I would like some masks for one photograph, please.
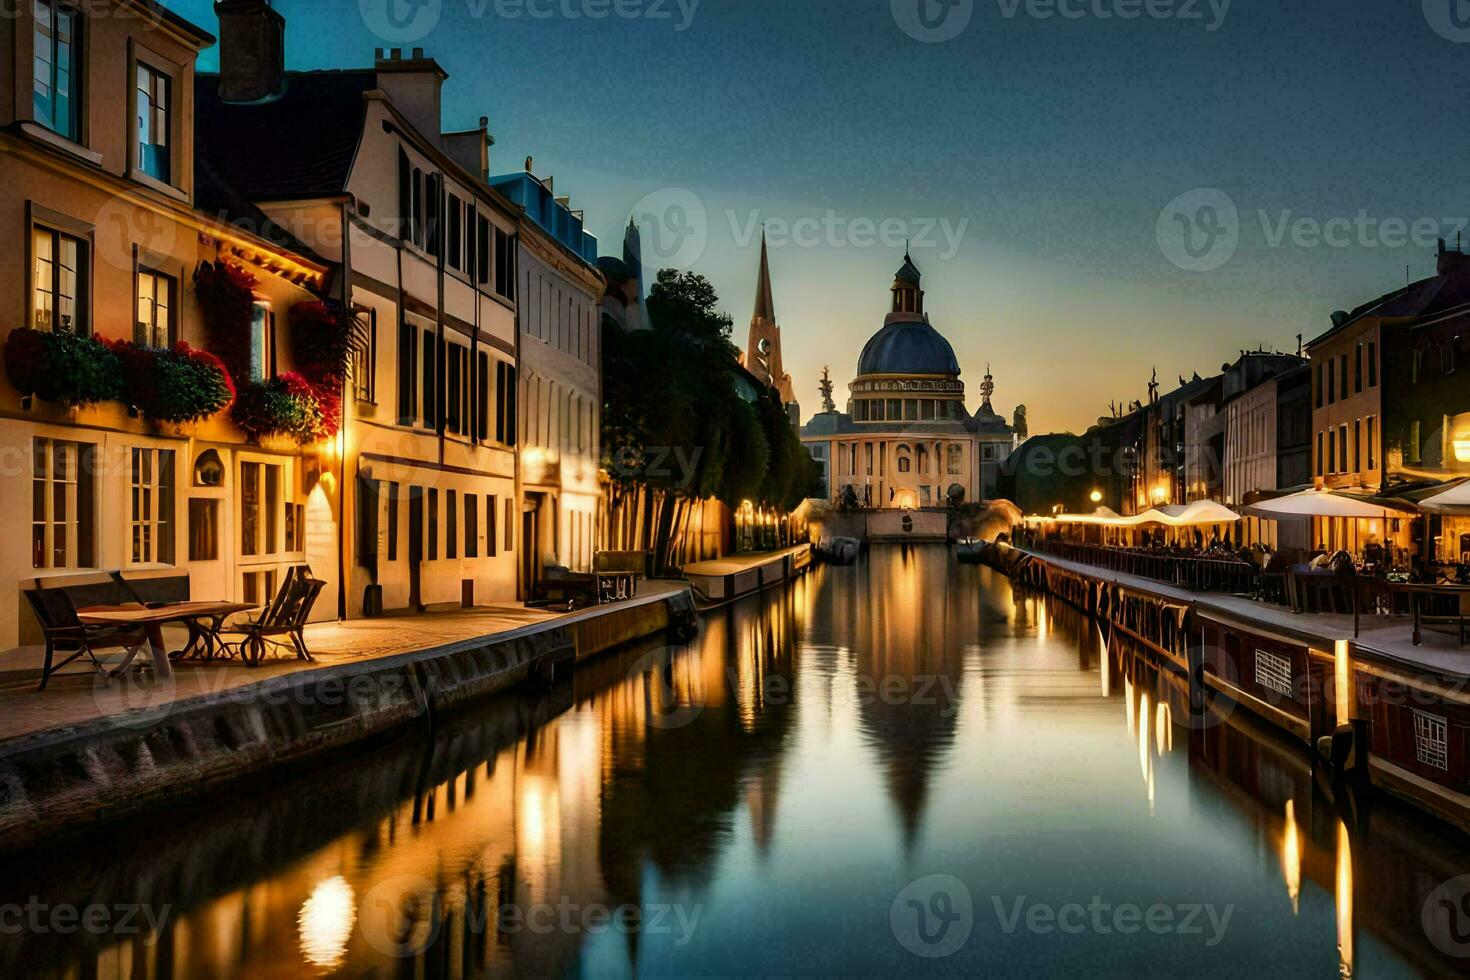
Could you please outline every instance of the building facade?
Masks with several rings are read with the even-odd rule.
[[[849,487],[859,506],[876,509],[933,507],[994,497],[1000,468],[1015,446],[1014,431],[990,405],[995,385],[988,374],[981,388],[983,403],[973,416],[967,411],[959,364],[948,341],[931,325],[925,312],[921,273],[907,255],[891,286],[891,308],[881,329],[868,341],[859,359],[846,412],[825,411],[814,416],[801,431],[801,439],[824,471],[828,499],[841,501]]]
[[[338,489],[325,479],[329,450],[289,439],[251,438],[234,423],[225,397],[199,417],[182,418],[188,407],[160,400],[159,378],[186,360],[212,379],[228,375],[222,362],[199,353],[180,355],[180,342],[200,352],[219,340],[193,281],[202,264],[228,263],[249,286],[245,367],[229,380],[241,389],[298,367],[287,327],[296,309],[322,299],[337,281],[331,264],[242,201],[221,209],[201,203],[220,189],[195,166],[195,58],[214,38],[150,1],[124,0],[80,7],[50,0],[32,0],[0,20],[0,156],[5,162],[0,218],[13,244],[0,258],[0,304],[9,312],[3,328],[12,381],[0,385],[0,440],[13,462],[0,485],[0,508],[29,516],[29,529],[0,544],[0,587],[10,592],[0,609],[0,650],[37,642],[38,632],[19,589],[117,570],[136,575],[187,573],[194,596],[256,602],[269,598],[289,566],[305,562],[327,574],[336,566]],[[95,335],[121,357],[103,370],[123,380],[105,396],[68,404],[83,379],[22,355],[61,344],[95,362]],[[318,604],[318,616],[335,615],[336,577]]]
[[[516,252],[518,209],[488,185],[490,138],[482,118],[479,128],[445,134],[441,129],[441,91],[448,74],[422,52],[380,51],[373,69],[287,73],[271,53],[284,48],[284,21],[261,0],[234,0],[219,7],[224,38],[220,76],[200,76],[196,96],[204,126],[198,145],[211,171],[297,236],[310,241],[340,270],[334,295],[366,324],[367,342],[356,352],[342,406],[342,434],[332,451],[334,477],[344,490],[339,581],[344,583],[343,616],[513,600],[517,594]],[[232,38],[227,15],[242,19],[240,31]]]
[[[601,414],[601,306],[606,284],[597,267],[597,240],[584,230],[582,213],[571,210],[568,199],[555,197],[552,182],[522,171],[492,179],[491,184],[521,209],[517,278],[519,296],[520,514],[522,595],[526,595],[548,565],[589,572],[597,545]]]

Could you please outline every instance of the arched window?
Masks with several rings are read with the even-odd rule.
[[[911,451],[908,445],[904,444],[899,444],[896,449],[897,461],[897,468],[899,473],[909,473],[912,469],[912,460]]]
[[[218,487],[222,485],[224,470],[221,460],[216,450],[208,449],[198,456],[194,464],[193,485],[200,487]]]
[[[919,445],[917,453],[918,473],[925,474],[929,472],[929,452],[926,445]]]
[[[950,444],[947,450],[947,474],[953,476],[957,476],[962,474],[963,453],[961,445],[956,444]]]

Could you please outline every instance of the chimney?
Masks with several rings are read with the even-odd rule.
[[[444,151],[459,164],[471,173],[476,175],[483,181],[488,181],[490,173],[490,148],[496,142],[489,131],[489,117],[480,116],[477,129],[443,134],[441,144]]]
[[[421,48],[413,48],[409,57],[404,57],[401,49],[394,48],[385,53],[379,50],[376,65],[378,87],[386,93],[393,104],[426,139],[442,145],[441,116],[442,85],[448,76],[442,67]]]
[[[283,94],[285,77],[285,19],[271,5],[269,0],[216,0],[215,9],[219,22],[220,44],[220,98],[225,102],[250,103],[270,100]]]

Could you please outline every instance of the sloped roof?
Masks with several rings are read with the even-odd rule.
[[[376,71],[365,70],[289,72],[283,95],[274,101],[256,104],[226,103],[219,98],[219,74],[196,75],[196,156],[212,176],[208,192],[227,186],[248,201],[326,196],[344,192],[359,142],[365,111],[364,95],[376,86]],[[229,202],[200,200],[200,206],[210,211]]]

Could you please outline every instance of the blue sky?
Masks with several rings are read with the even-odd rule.
[[[1453,237],[1470,215],[1461,113],[1470,84],[1470,34],[1449,17],[1453,0],[1347,4],[1322,0],[701,0],[464,0],[396,0],[397,21],[386,20],[379,0],[275,0],[287,19],[291,68],[369,66],[374,46],[422,46],[448,70],[444,125],[464,129],[486,114],[496,137],[495,170],[516,170],[528,154],[586,216],[606,255],[620,252],[621,229],[634,207],[696,233],[666,241],[670,257],[712,278],[734,319],[742,345],[754,295],[760,222],[773,231],[772,267],[785,356],[807,416],[818,407],[817,377],[827,363],[842,394],[864,340],[881,325],[904,237],[913,237],[933,321],[953,342],[972,391],[992,363],[1000,411],[1025,402],[1034,432],[1084,428],[1114,399],[1141,398],[1154,365],[1163,379],[1215,370],[1244,346],[1294,347],[1327,327],[1330,314],[1432,271],[1434,237]],[[175,10],[213,30],[210,0],[166,0]],[[920,41],[919,3],[945,40]]]

